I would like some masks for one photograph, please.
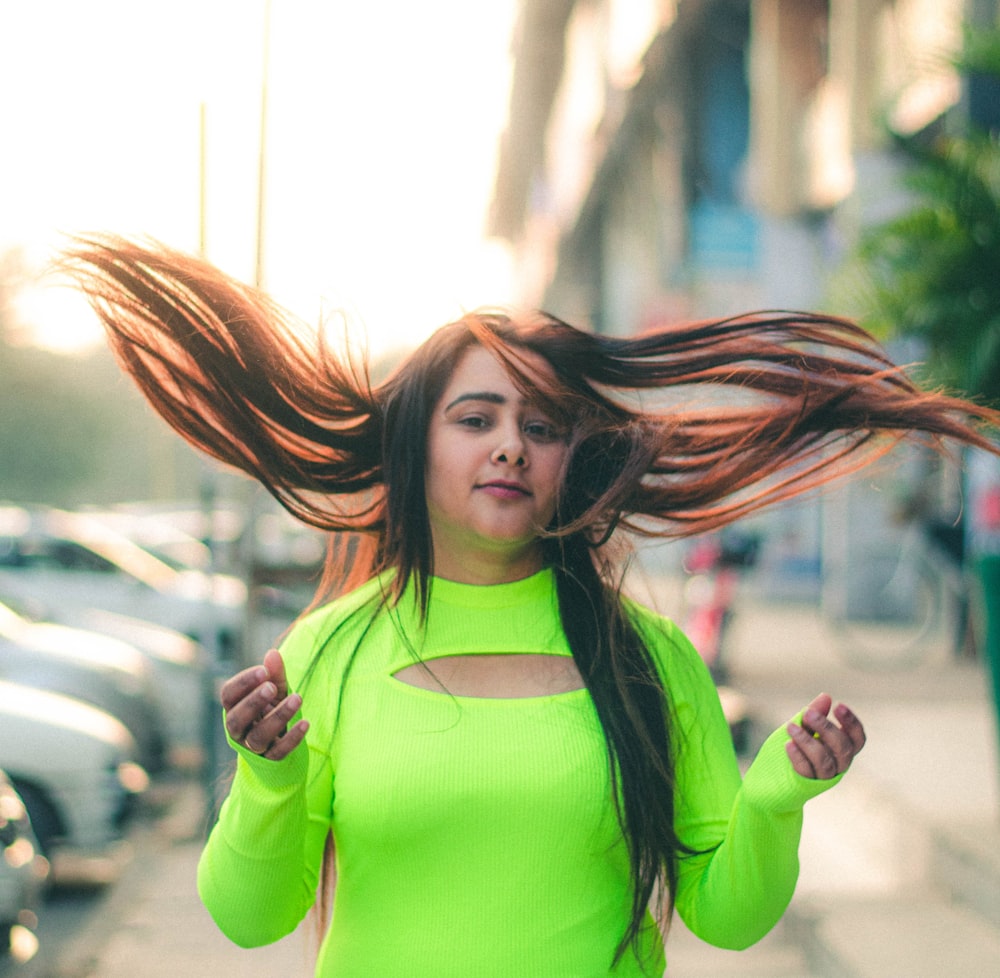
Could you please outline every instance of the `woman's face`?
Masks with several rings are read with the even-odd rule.
[[[537,533],[550,522],[556,506],[560,474],[568,450],[566,433],[535,405],[525,400],[496,358],[483,347],[473,346],[462,355],[433,411],[428,429],[426,498],[432,538],[435,576],[470,583],[496,583],[526,577],[541,567],[541,549]],[[529,356],[528,365],[541,375],[551,371],[543,359]]]

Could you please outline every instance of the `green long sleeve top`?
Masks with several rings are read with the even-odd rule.
[[[394,674],[419,658],[482,653],[570,654],[559,620],[553,576],[547,569],[525,580],[494,586],[474,586],[433,579],[428,617],[421,625],[412,593],[373,616],[382,584],[377,580],[302,619],[281,647],[291,688],[303,695],[302,714],[311,721],[306,743],[280,762],[263,759],[239,747],[235,779],[199,862],[200,896],[223,932],[243,947],[270,943],[293,931],[314,902],[327,835],[334,835],[337,879],[332,918],[317,961],[317,978],[584,978],[662,975],[663,945],[653,925],[613,969],[613,954],[628,925],[631,894],[627,853],[614,808],[605,742],[589,693],[583,689],[542,696],[500,699],[457,696],[407,685]],[[710,944],[741,949],[763,937],[781,917],[794,891],[803,803],[832,784],[796,775],[784,751],[784,729],[770,736],[742,781],[716,690],[699,656],[673,623],[635,605],[632,611],[661,671],[676,724],[676,828],[682,841],[702,854],[681,859],[674,907],[689,928]]]

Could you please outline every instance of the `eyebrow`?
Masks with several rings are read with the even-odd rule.
[[[501,405],[506,403],[507,399],[505,396],[495,392],[486,391],[476,392],[474,391],[461,394],[443,409],[447,412],[456,405],[465,401],[481,401],[493,404]]]

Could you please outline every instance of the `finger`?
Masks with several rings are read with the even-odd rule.
[[[867,738],[864,728],[860,720],[852,710],[844,704],[839,704],[834,711],[834,714],[853,745],[853,751],[855,755],[865,746]]]
[[[271,760],[280,760],[286,757],[304,741],[309,725],[308,721],[303,719],[290,728],[270,746],[263,756]]]
[[[802,712],[807,713],[810,711],[814,711],[824,716],[828,715],[832,706],[832,697],[826,693],[820,693]]]
[[[253,726],[273,709],[276,703],[277,689],[269,679],[252,690],[246,696],[225,712],[225,722],[227,731],[232,739],[243,742]]]
[[[288,724],[301,706],[301,697],[296,693],[277,703],[265,714],[254,720],[241,739],[244,744],[253,752],[264,755],[275,741],[285,734]]]
[[[288,689],[286,673],[282,657],[276,649],[271,649],[265,654],[263,663],[270,679],[277,686],[279,699],[288,695]]]
[[[845,732],[826,716],[809,709],[803,715],[802,726],[818,745],[816,753],[820,758],[819,762],[812,758],[818,777],[827,777],[844,772],[850,766],[854,752],[853,745]],[[825,749],[826,755],[832,760],[833,774],[826,773],[830,765],[819,752],[819,748]]]
[[[840,710],[851,729],[846,728],[841,720],[840,725],[825,715],[821,715],[810,707],[803,715],[803,727],[829,749],[836,762],[837,773],[842,773],[850,767],[854,757],[864,744],[864,732],[860,722],[849,709],[844,708]]]
[[[221,688],[220,697],[224,709],[230,710],[254,691],[262,683],[268,679],[267,669],[259,665],[241,671],[226,681]]]
[[[786,742],[786,751],[792,764],[793,769],[800,775],[805,778],[816,779],[816,773],[808,758],[793,739]]]
[[[821,779],[830,779],[839,773],[837,757],[826,742],[804,727],[791,722],[788,726],[788,731],[794,744],[805,758],[812,773],[803,776]]]
[[[801,726],[793,723],[787,728],[792,739],[788,743],[787,751],[795,770],[803,776],[824,779],[831,778],[846,771],[850,766],[854,757],[864,746],[866,738],[861,722],[847,706],[841,703],[834,712],[837,724],[829,716],[833,701],[827,693],[821,693],[809,705],[803,713]]]

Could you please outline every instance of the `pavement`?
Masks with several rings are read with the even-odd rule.
[[[756,743],[823,690],[850,704],[866,724],[868,744],[841,785],[807,804],[801,852],[802,872],[793,904],[775,930],[751,950],[730,952],[707,947],[676,922],[668,940],[668,978],[992,978],[1000,975],[1000,762],[996,722],[981,663],[951,660],[941,642],[916,667],[883,674],[845,665],[837,656],[836,638],[809,603],[771,603],[746,593],[738,606],[728,645],[732,684],[745,698]],[[216,978],[309,977],[316,938],[307,925],[275,945],[252,951],[237,949],[218,933],[194,892],[195,869],[206,827],[206,805],[197,783],[175,785],[161,815],[143,827],[132,858],[109,894],[101,923],[67,950],[68,956],[48,978]],[[666,611],[676,596],[659,584],[651,589]]]

